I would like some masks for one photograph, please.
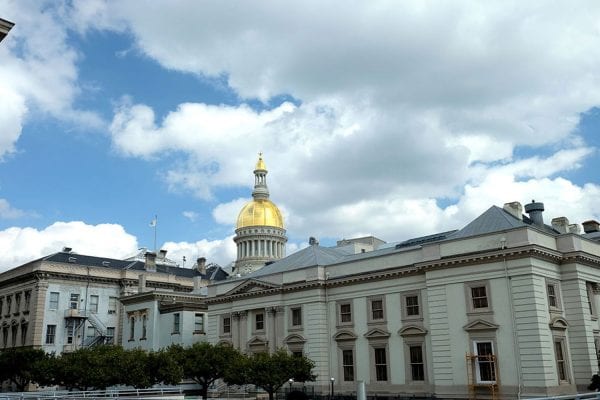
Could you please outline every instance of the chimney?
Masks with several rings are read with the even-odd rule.
[[[600,231],[600,224],[598,221],[594,220],[589,220],[582,223],[584,231],[586,234]]]
[[[145,255],[145,270],[149,272],[156,272],[156,253],[152,252],[146,252]]]
[[[568,227],[569,234],[570,233],[580,234],[580,226],[577,224],[571,224]]]
[[[528,214],[534,225],[544,226],[543,215],[544,208],[544,204],[540,202],[535,202],[535,200],[531,200],[533,201],[529,204],[525,205],[525,212]]]
[[[167,252],[167,250],[161,249],[160,251],[159,249],[159,254],[157,255],[157,259],[161,260],[165,260]]]
[[[314,237],[310,237],[309,240],[309,245],[313,246],[318,245],[319,245],[319,241]]]
[[[560,233],[568,233],[569,231],[569,220],[565,217],[556,217],[558,218],[553,218],[551,222],[552,227]]]
[[[199,293],[202,286],[201,283],[202,278],[199,276],[194,276],[193,279],[193,289],[192,293]]]
[[[146,289],[146,275],[144,274],[140,274],[138,277],[138,293],[141,293],[145,291]]]
[[[201,257],[197,259],[197,269],[202,275],[206,275],[206,258],[202,257]]]
[[[520,202],[515,201],[515,202],[504,203],[503,210],[507,212],[519,220],[522,220],[523,208],[523,207]]]

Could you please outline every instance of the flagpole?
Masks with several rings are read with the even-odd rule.
[[[155,254],[157,251],[157,215],[155,215],[154,224],[154,246]]]

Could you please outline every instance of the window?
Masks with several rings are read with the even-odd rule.
[[[146,339],[147,329],[147,315],[144,314],[142,317],[142,334],[141,339]]]
[[[4,298],[3,297],[0,297],[0,315],[1,317],[3,312],[3,308]]]
[[[496,383],[496,378],[495,363],[496,359],[494,354],[493,343],[490,341],[474,341],[474,349],[476,357],[475,367],[476,369],[476,379],[477,383]]]
[[[264,330],[264,313],[256,313],[255,316],[255,329],[256,331],[260,331]]]
[[[564,338],[555,338],[554,345],[555,354],[556,360],[557,373],[559,381],[563,382],[568,381],[566,360],[564,348]]]
[[[204,314],[200,313],[196,313],[195,316],[194,327],[194,331],[199,333],[204,332]]]
[[[77,310],[79,307],[79,294],[72,293],[71,295],[70,293],[70,309],[73,309]]]
[[[130,327],[129,325],[130,331],[129,339],[130,341],[134,340],[135,334],[135,317],[133,316],[131,316],[129,320],[130,322]]]
[[[56,325],[47,325],[46,332],[46,339],[45,343],[48,344],[54,344],[55,342],[56,329]]]
[[[550,284],[547,284],[547,289],[548,303],[550,308],[558,308],[558,304],[557,291],[556,284],[552,283],[548,283]]]
[[[6,301],[6,312],[5,316],[9,316],[11,312],[12,307],[12,296],[7,296]]]
[[[587,297],[588,307],[592,318],[597,318],[597,317],[594,292],[594,284],[590,282],[587,282],[586,285],[587,293]]]
[[[89,338],[92,338],[96,336],[96,331],[94,327],[92,326],[88,326],[87,328],[87,332],[86,336]]]
[[[57,310],[59,305],[59,292],[50,292],[49,307],[49,309],[53,310]]]
[[[106,344],[113,344],[114,342],[115,331],[115,327],[107,327],[106,332]]]
[[[291,311],[291,325],[294,327],[298,327],[302,325],[302,311],[300,307],[296,307],[298,308],[292,308]]]
[[[423,354],[423,349],[421,345],[409,345],[410,368],[411,372],[411,377],[412,381],[425,381],[425,372]]]
[[[110,296],[109,298],[108,307],[108,314],[115,314],[117,309],[117,297]]]
[[[26,345],[27,334],[28,330],[28,323],[22,323],[21,326],[21,345],[24,346]]]
[[[67,344],[73,344],[76,330],[75,322],[73,319],[69,319],[66,324],[67,340]]]
[[[387,381],[387,359],[386,348],[374,348],[374,357],[375,373],[376,381]]]
[[[179,334],[180,332],[180,314],[178,313],[174,313],[173,316],[173,334]]]
[[[342,350],[342,363],[343,381],[354,381],[354,357],[353,350],[349,349],[345,350]]]
[[[16,295],[15,293],[15,313],[18,313],[20,310],[21,297],[21,293],[17,293]]]
[[[3,330],[3,347],[7,347],[8,343],[9,328],[8,327],[4,327]]]
[[[227,316],[222,318],[222,330],[223,334],[230,334],[231,332],[231,317]]]
[[[27,311],[28,311],[30,307],[31,291],[32,290],[29,290],[24,292],[24,310]]]
[[[371,303],[371,310],[372,320],[381,320],[384,318],[383,301],[382,299],[378,299],[376,300],[372,300]]]
[[[16,346],[18,330],[18,325],[13,325],[12,328],[11,336],[12,342],[12,347],[14,347]]]
[[[98,312],[99,300],[99,296],[97,295],[91,295],[90,298],[90,311],[94,313],[96,313]]]
[[[340,303],[339,306],[339,320],[340,324],[351,324],[352,322],[352,307],[351,303]]]
[[[488,308],[488,302],[486,286],[476,286],[471,288],[471,297],[472,301],[473,309],[477,309]]]

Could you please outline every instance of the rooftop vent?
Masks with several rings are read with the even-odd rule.
[[[102,261],[102,265],[106,267],[110,266],[110,261]]]
[[[543,215],[544,208],[544,204],[540,202],[535,202],[535,200],[531,200],[533,201],[525,206],[525,212],[529,214],[529,218],[532,220],[533,224],[540,226],[544,226]]]
[[[589,220],[582,223],[583,227],[585,233],[591,233],[600,231],[600,224],[598,221],[594,220]]]
[[[319,245],[319,240],[314,237],[309,237],[309,245],[313,246],[315,245]]]
[[[76,257],[68,257],[68,262],[71,263],[75,263],[77,261]]]
[[[67,253],[68,253],[72,252],[72,248],[70,247],[63,247],[62,252]]]

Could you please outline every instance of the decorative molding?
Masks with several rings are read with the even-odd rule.
[[[301,335],[297,334],[289,334],[283,341],[284,344],[291,345],[295,344],[298,345],[303,344],[308,340]]]
[[[549,325],[551,329],[562,330],[566,330],[569,326],[567,321],[562,317],[555,317],[550,321]]]
[[[471,332],[488,331],[496,330],[500,327],[497,324],[487,321],[481,319],[477,319],[477,320],[471,322],[463,327],[464,331]]]
[[[398,334],[403,337],[422,336],[426,335],[428,332],[425,328],[420,326],[414,325],[409,325],[402,328],[398,331]]]
[[[357,339],[358,337],[355,333],[349,330],[342,330],[333,335],[333,339],[338,342],[343,341],[353,341]]]
[[[368,331],[368,332],[364,334],[364,337],[368,339],[368,340],[377,339],[385,339],[389,338],[390,334],[390,333],[380,328],[373,328]]]

